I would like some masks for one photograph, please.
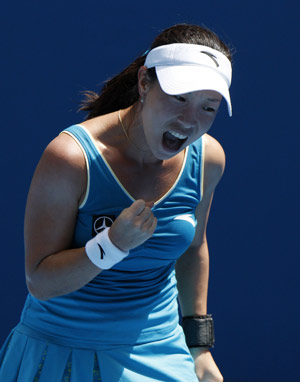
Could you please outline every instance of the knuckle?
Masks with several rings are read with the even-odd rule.
[[[134,230],[139,231],[141,228],[139,221],[136,220],[132,222],[132,226]]]
[[[132,204],[139,208],[141,208],[145,206],[145,202],[141,199],[139,199],[137,200]]]
[[[149,227],[147,226],[143,226],[141,230],[143,234],[148,235],[149,231]]]
[[[152,210],[147,206],[145,208],[145,212],[150,215],[151,213],[152,215]]]
[[[147,229],[143,227],[141,230],[142,237],[146,237],[148,233],[148,230]]]

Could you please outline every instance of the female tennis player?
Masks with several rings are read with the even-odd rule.
[[[19,324],[12,331],[0,353],[0,382],[58,382],[62,381],[83,382],[170,382],[223,381],[222,376],[209,350],[214,344],[213,320],[207,312],[209,257],[205,231],[214,190],[223,173],[225,158],[221,145],[208,134],[223,97],[231,114],[231,104],[229,90],[231,79],[230,51],[213,32],[198,26],[181,24],[167,29],[158,35],[148,52],[140,56],[118,75],[106,82],[99,95],[89,92],[81,109],[89,112],[86,120],[65,130],[48,145],[35,171],[28,197],[25,221],[26,277],[29,292]],[[179,326],[177,295],[183,319]]]

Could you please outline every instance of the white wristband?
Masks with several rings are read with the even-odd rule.
[[[85,247],[86,253],[89,258],[93,264],[102,269],[109,269],[117,263],[124,259],[129,253],[121,250],[114,245],[111,241],[108,235],[109,228],[107,228],[99,233],[93,238],[87,242]]]

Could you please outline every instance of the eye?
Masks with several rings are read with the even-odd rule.
[[[175,95],[174,98],[181,102],[186,102],[186,99],[183,97],[179,95]]]
[[[215,109],[211,107],[203,107],[203,110],[213,113],[216,112],[216,109]]]

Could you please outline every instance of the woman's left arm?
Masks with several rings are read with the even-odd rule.
[[[204,136],[205,147],[203,197],[196,210],[197,227],[194,239],[190,247],[180,258],[176,264],[176,273],[180,307],[183,316],[203,315],[207,315],[207,301],[209,270],[209,254],[206,236],[206,228],[214,192],[215,188],[222,176],[225,166],[225,155],[221,146],[215,139],[208,135]],[[222,382],[223,378],[219,370],[214,361],[208,348],[198,347],[190,350],[195,362],[196,371],[199,381]]]

